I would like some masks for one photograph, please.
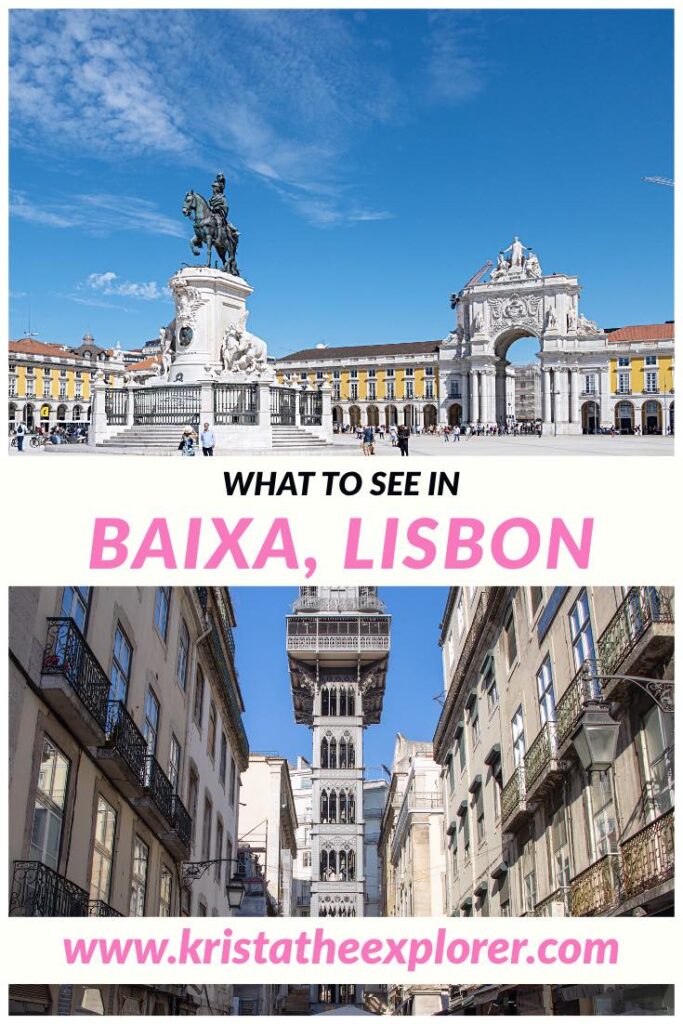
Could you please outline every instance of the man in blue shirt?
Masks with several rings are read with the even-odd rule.
[[[214,432],[210,427],[208,422],[205,422],[200,435],[200,442],[204,456],[213,456],[213,452],[216,442]]]

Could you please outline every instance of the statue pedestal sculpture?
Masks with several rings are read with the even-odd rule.
[[[210,378],[213,373],[222,369],[221,348],[231,328],[244,333],[248,313],[246,303],[253,290],[247,282],[217,269],[205,267],[185,267],[174,275],[169,282],[176,306],[175,329],[172,339],[174,357],[167,379],[158,383],[196,383]]]

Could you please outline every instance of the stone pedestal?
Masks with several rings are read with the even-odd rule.
[[[170,372],[170,383],[197,383],[207,379],[207,368],[220,366],[221,348],[225,334],[232,325],[244,331],[247,315],[246,303],[253,290],[246,281],[210,267],[185,267],[174,275],[169,282],[176,306],[175,357]]]

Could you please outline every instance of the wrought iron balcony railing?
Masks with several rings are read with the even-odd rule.
[[[629,899],[672,877],[674,872],[674,812],[673,808],[645,826],[621,844],[622,880],[624,898]]]
[[[174,794],[172,801],[172,813],[171,822],[173,829],[177,834],[182,843],[189,847],[191,843],[192,823],[191,817],[178,795]]]
[[[560,886],[544,899],[535,904],[532,916],[541,917],[547,917],[570,916],[569,896],[570,892],[569,886]]]
[[[145,785],[145,770],[147,754],[147,745],[144,737],[121,701],[109,701],[107,708],[106,733],[106,747],[116,751],[125,762],[133,775],[139,780],[141,786]]]
[[[106,725],[107,707],[110,685],[108,678],[73,619],[65,617],[57,618],[52,617],[48,620],[48,631],[42,666],[42,675],[59,675],[63,676],[95,721],[104,729]]]
[[[616,673],[624,660],[635,647],[653,623],[666,623],[673,624],[674,619],[670,598],[658,587],[635,587],[630,589],[621,605],[600,636],[597,642],[597,650],[601,674],[608,676]]]
[[[582,665],[557,703],[556,712],[556,733],[558,748],[571,736],[587,703],[601,699],[600,686],[595,671],[594,662],[587,662]]]
[[[510,778],[503,788],[501,798],[501,818],[503,823],[509,820],[514,813],[525,802],[526,786],[525,766],[519,765],[515,770]]]
[[[526,785],[527,791],[540,779],[543,773],[549,766],[551,762],[557,755],[557,731],[555,722],[546,722],[542,727],[539,733],[530,746],[524,757],[524,765],[526,776]]]
[[[570,889],[570,902],[571,916],[598,916],[604,914],[616,905],[619,899],[618,861],[620,857],[615,853],[610,853],[603,856],[578,875],[572,879]]]
[[[292,607],[293,611],[335,611],[344,612],[369,610],[382,612],[386,612],[386,607],[381,599],[374,593],[360,593],[356,598],[350,598],[342,595],[326,594],[302,594],[294,601]]]
[[[90,900],[88,908],[88,915],[96,917],[120,917],[124,916],[103,900]]]
[[[86,917],[89,912],[89,896],[86,891],[46,865],[38,861],[14,861],[14,868],[9,913],[14,916],[41,917]]]
[[[170,825],[172,824],[173,816],[173,806],[174,794],[172,784],[153,755],[147,754],[145,758],[144,787],[156,807]]]
[[[232,715],[232,723],[241,745],[241,752],[244,760],[248,759],[249,753],[249,744],[242,718],[242,711],[235,692],[235,687],[221,645],[216,625],[212,624],[209,642],[213,660],[218,674],[223,686],[224,693]]]

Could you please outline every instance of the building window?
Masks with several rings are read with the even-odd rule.
[[[159,702],[150,686],[146,691],[144,706],[144,717],[142,731],[147,743],[147,752],[152,755],[156,754],[158,734],[159,712],[160,707]]]
[[[594,395],[596,392],[596,379],[595,374],[584,374],[584,393],[588,395]]]
[[[492,777],[493,793],[494,815],[496,821],[500,819],[501,813],[501,806],[503,784],[502,769],[501,761],[497,761],[494,767]]]
[[[160,874],[159,909],[159,917],[170,917],[172,913],[173,880],[171,872],[166,866],[162,866]]]
[[[406,378],[404,387],[405,395],[405,399],[414,399],[414,381]]]
[[[96,813],[91,873],[90,894],[90,899],[109,903],[116,825],[116,813],[114,809],[103,797],[99,796]]]
[[[460,769],[462,774],[466,766],[466,748],[465,733],[463,729],[458,737],[456,742]]]
[[[231,757],[230,770],[229,797],[230,806],[235,807],[237,800],[237,780],[236,765],[234,757]]]
[[[466,862],[470,859],[471,846],[470,826],[469,819],[469,812],[467,811],[463,814],[462,823],[463,840],[464,858]]]
[[[386,391],[386,398],[389,400],[395,400],[395,384],[393,380],[387,380],[385,385]]]
[[[212,814],[213,808],[212,801],[208,795],[205,797],[202,833],[202,859],[206,860],[210,859],[211,855]]]
[[[657,366],[658,360],[657,355],[646,355],[644,361],[645,366]]]
[[[182,751],[181,746],[175,734],[171,734],[168,771],[169,779],[172,785],[174,793],[178,793],[179,789]]]
[[[484,840],[485,830],[484,801],[483,796],[483,786],[480,785],[477,790],[475,800],[476,827],[477,831],[477,841],[480,845]]]
[[[226,873],[226,887],[229,880],[237,875],[236,866],[233,866],[233,845],[229,835],[226,840],[226,860],[227,864]]]
[[[215,849],[215,859],[216,861],[214,875],[215,880],[220,883],[222,876],[222,861],[223,845],[224,827],[222,822],[219,818],[217,821]]]
[[[513,717],[512,723],[513,757],[515,768],[523,764],[525,753],[525,741],[523,715],[523,710],[520,704]]]
[[[117,624],[113,648],[110,691],[110,700],[119,701],[125,705],[127,701],[128,688],[130,680],[130,675],[132,655],[132,649],[121,626]]]
[[[225,733],[221,732],[220,750],[219,769],[219,778],[222,785],[225,789],[227,765],[227,739]]]
[[[542,726],[549,722],[554,722],[556,717],[555,708],[555,700],[552,669],[550,656],[547,656],[537,674],[537,685],[541,723]]]
[[[482,673],[482,684],[487,696],[487,702],[489,714],[492,714],[499,702],[499,698],[495,673],[495,667],[493,657],[489,657],[485,663]]]
[[[543,587],[529,587],[528,589],[530,610],[532,618],[536,615],[543,601]]]
[[[204,695],[204,677],[202,671],[198,667],[195,688],[193,711],[193,718],[200,731],[202,727]]]
[[[569,887],[571,879],[570,852],[565,805],[561,804],[552,816],[550,836],[552,848],[552,870],[553,884],[556,889]]]
[[[593,771],[591,775],[589,788],[594,840],[597,858],[617,851],[617,830],[611,777],[609,771],[601,772]]]
[[[210,701],[208,722],[207,739],[207,751],[212,761],[215,761],[215,749],[217,725],[217,714],[216,707],[213,701]]]
[[[195,770],[191,768],[190,773],[188,789],[188,811],[191,817],[191,830],[192,844],[194,844],[196,833],[196,828],[198,805],[198,777]]]
[[[620,356],[618,358],[618,367],[630,367],[630,357]]]
[[[358,381],[350,381],[349,388],[350,400],[358,400]]]
[[[176,667],[176,679],[182,690],[186,690],[189,655],[189,634],[185,622],[181,619]]]
[[[332,390],[332,396],[334,401],[339,401],[341,397],[341,388],[339,383],[334,383]]]
[[[460,383],[458,380],[450,379],[448,382],[448,392],[449,398],[456,399],[460,399]]]
[[[456,607],[456,616],[458,636],[461,637],[465,627],[464,604],[464,599],[462,590],[461,590],[458,597]]]
[[[647,371],[645,374],[645,387],[644,389],[646,393],[654,393],[658,392],[658,374],[656,370],[654,371]]]
[[[351,369],[350,372],[350,378],[354,380],[358,378],[358,370],[356,369]]]
[[[65,587],[63,591],[60,613],[61,616],[72,618],[81,631],[85,632],[91,594],[91,588],[85,587]]]
[[[594,644],[587,591],[583,589],[569,613],[570,628],[574,658],[574,667],[578,670],[587,661],[594,662]]]
[[[376,385],[375,381],[369,381],[367,386],[368,394],[368,400],[372,401],[376,400]]]
[[[139,837],[135,836],[133,848],[133,859],[131,888],[130,911],[129,917],[144,917],[149,852],[149,848]]]
[[[508,670],[513,666],[517,656],[517,645],[513,610],[511,605],[504,626],[507,663]]]
[[[651,820],[669,810],[673,805],[674,773],[674,715],[665,713],[655,705],[642,717],[642,750],[645,780],[644,793],[646,819]]]
[[[43,740],[43,747],[36,791],[29,856],[31,860],[37,860],[56,870],[58,866],[65,804],[66,800],[70,762],[52,742],[45,736]]]
[[[303,850],[302,853],[302,868],[311,868],[311,850]]]
[[[618,375],[618,393],[625,394],[630,393],[630,373],[626,372],[620,372]]]
[[[168,628],[171,588],[169,587],[157,587],[155,593],[154,622],[157,630],[162,639],[166,641]]]
[[[475,698],[470,709],[469,718],[471,732],[472,746],[473,750],[478,745],[480,738],[479,703],[477,698]]]

